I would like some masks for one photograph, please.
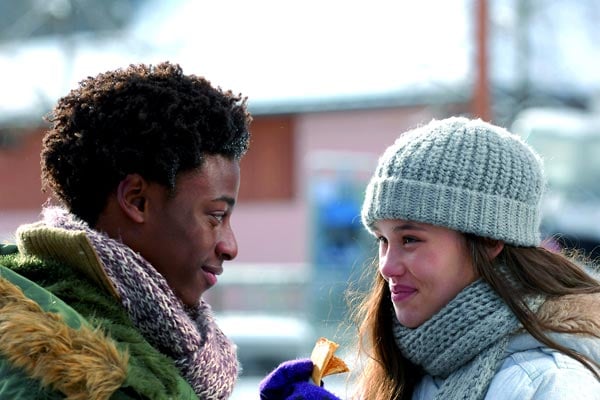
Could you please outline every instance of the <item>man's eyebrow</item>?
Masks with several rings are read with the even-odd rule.
[[[229,196],[223,195],[212,200],[213,202],[217,202],[221,201],[225,202],[231,207],[233,207],[235,204],[235,199]]]

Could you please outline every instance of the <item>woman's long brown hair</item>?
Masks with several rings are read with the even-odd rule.
[[[491,240],[465,233],[466,244],[474,267],[481,278],[487,282],[511,309],[527,331],[540,342],[579,361],[599,378],[597,370],[600,366],[584,356],[557,343],[548,337],[546,332],[581,333],[596,336],[594,332],[580,328],[576,329],[560,328],[546,325],[527,307],[526,298],[530,295],[542,295],[550,298],[571,294],[600,293],[600,282],[586,272],[579,261],[564,254],[551,252],[542,247],[519,247],[506,245],[494,260],[488,257]],[[372,276],[371,288],[360,297],[352,299],[359,302],[353,314],[353,319],[358,327],[358,344],[361,355],[365,356],[365,365],[358,379],[358,397],[362,400],[387,400],[410,399],[415,386],[422,375],[422,371],[403,357],[395,344],[392,329],[394,314],[387,283],[380,275],[377,268],[368,268],[368,274]],[[506,273],[502,273],[495,265],[504,265]]]

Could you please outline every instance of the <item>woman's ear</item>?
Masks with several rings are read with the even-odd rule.
[[[488,241],[490,242],[486,243],[488,256],[490,260],[494,260],[503,249],[505,244],[503,241],[497,240],[490,240]]]
[[[117,201],[122,211],[131,219],[136,222],[141,223],[145,221],[144,213],[146,205],[146,192],[148,185],[144,178],[138,174],[129,174],[120,182],[117,188]]]

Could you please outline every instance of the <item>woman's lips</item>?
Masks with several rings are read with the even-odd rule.
[[[391,298],[392,302],[400,302],[405,300],[410,297],[417,292],[416,288],[410,286],[400,285],[395,285],[390,287],[391,294]]]

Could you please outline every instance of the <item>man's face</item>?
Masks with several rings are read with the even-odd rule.
[[[236,240],[230,224],[231,214],[238,195],[240,176],[239,162],[219,156],[207,156],[201,170],[183,173],[177,179],[176,192],[174,197],[168,197],[166,189],[159,184],[152,184],[149,189],[148,216],[143,233],[145,240],[142,246],[142,254],[165,278],[177,296],[187,305],[194,306],[199,300],[201,295],[217,282],[217,276],[223,272],[223,261],[235,258],[238,250]]]

